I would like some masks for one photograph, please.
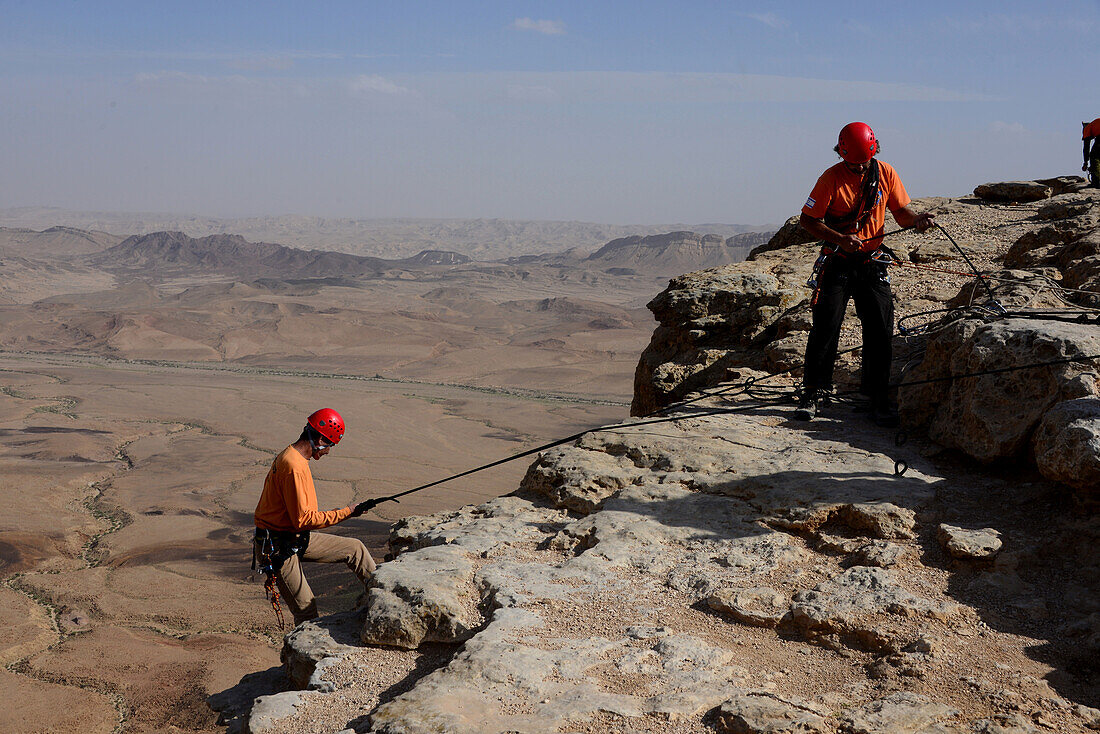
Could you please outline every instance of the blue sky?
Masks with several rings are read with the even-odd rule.
[[[297,214],[363,217],[488,217],[637,223],[775,223],[796,212],[821,171],[836,160],[831,150],[839,126],[856,119],[872,124],[883,143],[882,159],[895,164],[912,196],[959,195],[986,181],[1080,173],[1080,121],[1100,116],[1100,77],[1096,46],[1100,24],[1100,2],[891,3],[585,2],[263,2],[38,2],[0,2],[0,124],[7,135],[0,149],[0,207],[34,206],[235,216]]]

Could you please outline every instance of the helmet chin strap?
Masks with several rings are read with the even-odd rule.
[[[316,452],[322,449],[330,448],[330,446],[320,444],[319,439],[321,438],[318,432],[310,426],[307,425],[306,430],[307,435],[311,449],[311,451]]]

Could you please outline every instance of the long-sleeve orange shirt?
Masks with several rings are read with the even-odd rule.
[[[318,510],[315,488],[308,462],[293,446],[289,446],[276,457],[265,479],[264,486],[254,514],[255,525],[269,530],[296,531],[319,529],[339,523],[350,515],[352,508],[348,507],[323,512]]]

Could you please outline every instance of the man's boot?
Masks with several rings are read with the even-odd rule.
[[[794,420],[807,421],[813,420],[816,416],[818,411],[820,400],[820,394],[818,390],[804,387],[796,410],[793,415]]]
[[[870,405],[870,416],[872,420],[877,426],[887,428],[897,427],[900,422],[899,416],[896,408],[885,394],[872,397]]]

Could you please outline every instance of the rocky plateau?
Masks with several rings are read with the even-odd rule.
[[[659,324],[637,367],[632,419],[539,454],[516,491],[483,504],[398,522],[389,531],[393,559],[379,566],[361,608],[302,624],[285,638],[282,657],[292,690],[258,698],[245,724],[253,734],[292,732],[676,732],[898,734],[1021,734],[1100,731],[1100,529],[1096,523],[1100,481],[1100,192],[1071,177],[980,186],[972,197],[918,200],[943,226],[922,236],[908,231],[887,240],[899,260],[892,273],[899,320],[894,377],[903,425],[899,431],[878,428],[857,411],[859,320],[848,314],[834,400],[813,423],[793,422],[791,398],[810,322],[806,279],[817,253],[792,220],[745,262],[679,276],[648,304]],[[227,692],[214,707],[245,706]]]

